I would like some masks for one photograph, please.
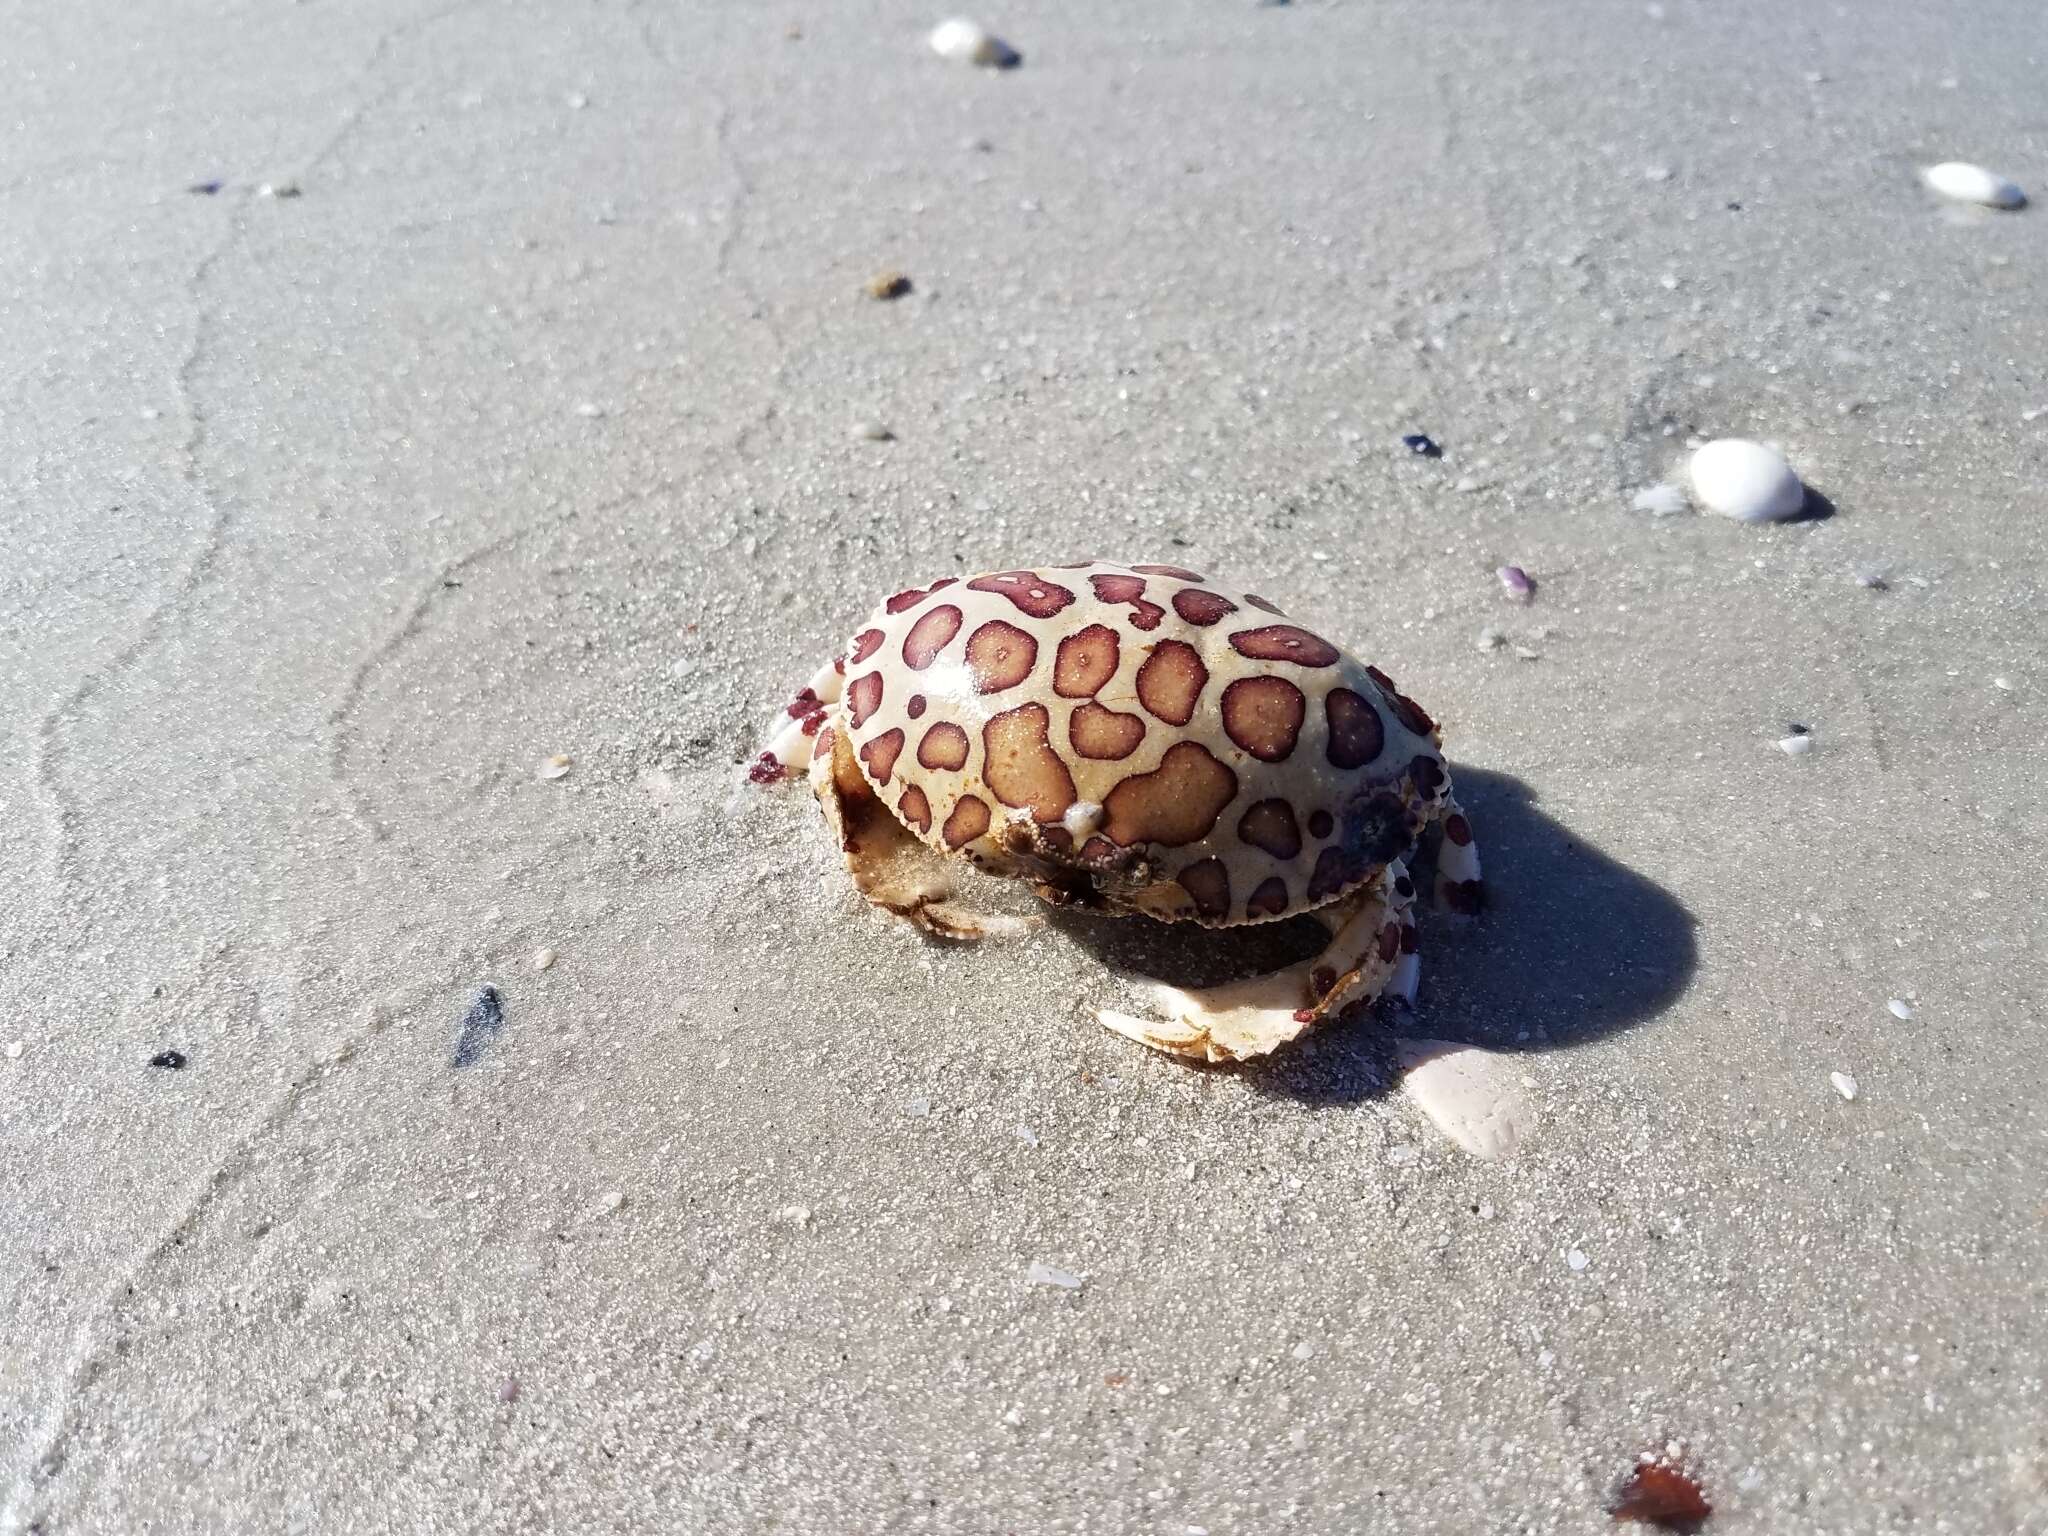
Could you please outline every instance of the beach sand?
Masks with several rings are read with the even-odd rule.
[[[1025,3],[979,15],[1024,55],[1000,73],[935,58],[931,14],[897,4],[81,4],[15,10],[0,70],[0,798],[1,1530],[12,1533],[1589,1531],[1640,1454],[1682,1460],[1731,1532],[2048,1531],[2048,1116],[2044,1116],[2048,252],[2042,214],[1944,206],[1917,169],[1963,158],[2048,194],[2047,23],[2027,0],[1949,4]],[[1394,676],[1438,718],[1485,848],[1493,907],[1470,926],[1427,920],[1416,1032],[1507,1053],[1536,1123],[1508,1160],[1465,1157],[1397,1089],[1387,1019],[1323,1030],[1261,1070],[1192,1069],[1098,1028],[1120,990],[1070,926],[979,950],[930,944],[861,905],[803,796],[735,792],[771,715],[882,594],[941,575],[1098,556],[1186,564],[1263,592]],[[1702,437],[1776,441],[1832,514],[1776,526],[1629,510]],[[1504,599],[1500,564],[1535,578],[1530,606]]]

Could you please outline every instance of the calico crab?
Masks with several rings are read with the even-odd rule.
[[[1426,829],[1441,829],[1434,894],[1439,906],[1470,914],[1481,902],[1480,864],[1470,825],[1455,799],[1436,724],[1380,670],[1360,662],[1262,598],[1173,565],[1089,563],[943,579],[889,596],[789,706],[750,776],[766,784],[805,772],[867,901],[943,937],[978,938],[1001,923],[962,905],[955,875],[965,861],[990,874],[1025,881],[1048,903],[1222,929],[1312,914],[1330,938],[1311,958],[1253,979],[1197,990],[1149,984],[1159,1017],[1099,1010],[1104,1025],[1159,1050],[1221,1062],[1267,1054],[1345,1007],[1389,994],[1413,1001],[1419,968],[1409,859]]]

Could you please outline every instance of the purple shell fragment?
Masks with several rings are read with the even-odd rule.
[[[1520,566],[1509,565],[1498,568],[1496,574],[1504,590],[1511,599],[1524,603],[1532,602],[1537,586]]]

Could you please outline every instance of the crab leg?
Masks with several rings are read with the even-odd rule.
[[[875,793],[860,771],[836,703],[822,710],[823,725],[803,743],[809,758],[809,779],[831,831],[839,843],[857,889],[872,904],[941,937],[966,940],[1012,935],[1029,929],[1024,920],[1000,914],[974,912],[955,903],[957,864],[917,840]]]
[[[1158,983],[1139,984],[1164,1017],[1143,1018],[1111,1010],[1098,1010],[1098,1022],[1153,1049],[1214,1061],[1237,1060],[1267,1054],[1348,1005],[1378,997],[1398,978],[1414,951],[1414,930],[1409,920],[1415,889],[1401,860],[1390,862],[1376,882],[1312,915],[1333,931],[1329,946],[1311,958],[1267,975],[1212,988],[1189,990]]]
[[[1483,899],[1480,859],[1470,824],[1453,794],[1446,794],[1437,816],[1443,831],[1432,897],[1439,909],[1469,915],[1478,911]]]
[[[824,725],[827,707],[839,701],[843,686],[843,660],[836,658],[818,671],[778,717],[767,745],[748,772],[756,783],[770,783],[802,773],[812,762],[814,739]]]

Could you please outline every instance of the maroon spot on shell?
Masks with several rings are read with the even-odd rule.
[[[880,705],[884,689],[882,674],[878,671],[865,674],[849,685],[847,692],[850,722],[856,728],[860,727]]]
[[[1266,879],[1257,886],[1247,900],[1246,907],[1247,916],[1276,916],[1285,910],[1288,904],[1287,886],[1284,880],[1276,875]]]
[[[987,832],[991,819],[990,809],[986,803],[973,795],[964,795],[954,806],[943,827],[943,836],[949,847],[958,848]]]
[[[1054,691],[1063,698],[1090,698],[1113,677],[1119,664],[1120,646],[1115,632],[1102,624],[1092,624],[1062,639],[1057,649],[1054,666]]]
[[[842,654],[834,657],[832,662],[835,672],[842,677],[846,669],[846,657]]]
[[[1298,1009],[1292,1014],[1293,1021],[1304,1025],[1314,1022],[1315,1015],[1312,1009]]]
[[[902,647],[903,662],[912,670],[921,671],[929,667],[956,635],[962,623],[962,611],[951,603],[933,608],[919,617],[905,636]]]
[[[1441,763],[1435,757],[1419,753],[1409,763],[1409,773],[1419,793],[1428,798],[1433,798],[1445,782],[1445,776]]]
[[[895,765],[905,743],[905,734],[901,728],[894,728],[867,742],[860,750],[860,758],[867,767],[873,780],[879,784],[886,784],[893,774]]]
[[[1322,850],[1312,871],[1307,890],[1309,901],[1318,903],[1359,881],[1366,874],[1364,862],[1356,852],[1334,843]]]
[[[1259,848],[1278,859],[1292,859],[1300,853],[1302,845],[1299,827],[1291,804],[1283,798],[1269,798],[1255,803],[1240,817],[1237,833],[1243,842]]]
[[[803,718],[800,727],[801,734],[807,736],[815,736],[821,728],[826,717],[823,708]]]
[[[1126,847],[1142,842],[1181,847],[1207,836],[1237,790],[1237,775],[1197,743],[1181,742],[1169,748],[1155,772],[1124,778],[1105,796],[1103,834],[1112,841]]]
[[[1228,872],[1220,859],[1210,857],[1189,865],[1178,874],[1178,882],[1193,900],[1197,912],[1204,917],[1219,918],[1228,914],[1230,903],[1230,890]]]
[[[793,719],[802,719],[821,711],[824,707],[813,689],[807,686],[801,690],[787,707],[786,713]]]
[[[938,580],[925,589],[912,589],[897,593],[885,601],[885,610],[892,615],[907,611],[932,594],[954,583],[957,578],[948,577]]]
[[[1400,952],[1400,924],[1389,922],[1384,924],[1378,936],[1377,949],[1379,959],[1384,963],[1391,963]]]
[[[909,826],[913,827],[922,835],[928,835],[931,828],[931,811],[929,801],[923,789],[916,785],[909,785],[902,793],[897,806],[899,817]]]
[[[1414,700],[1405,695],[1397,694],[1393,702],[1397,713],[1406,727],[1417,735],[1430,736],[1435,728],[1433,720]]]
[[[1039,835],[1045,843],[1063,853],[1072,852],[1072,837],[1063,826],[1046,826],[1039,829]]]
[[[830,759],[836,747],[837,733],[829,726],[818,732],[813,749],[814,758]]]
[[[1246,603],[1279,617],[1285,617],[1283,611],[1270,601],[1260,596],[1248,593],[1244,595]]]
[[[1128,620],[1134,628],[1145,631],[1156,629],[1164,615],[1164,608],[1145,599],[1146,583],[1142,577],[1106,574],[1097,574],[1090,578],[1096,597],[1103,603],[1114,605],[1128,604],[1133,608]]]
[[[1308,825],[1310,834],[1317,839],[1327,838],[1334,829],[1334,820],[1330,812],[1324,809],[1317,809],[1309,816]]]
[[[790,772],[772,752],[763,752],[755,762],[749,766],[748,777],[750,782],[763,785],[778,782]]]
[[[1075,786],[1065,764],[1049,744],[1050,717],[1046,706],[1032,702],[994,716],[983,725],[984,755],[981,776],[997,799],[1012,809],[1028,809],[1040,823],[1058,821],[1075,801]]]
[[[1446,882],[1443,891],[1443,903],[1451,912],[1463,915],[1474,915],[1479,912],[1484,904],[1484,888],[1482,880],[1474,879],[1456,883]]]
[[[1167,565],[1133,565],[1130,569],[1142,573],[1193,582],[1200,582],[1207,579],[1200,574],[1179,567]]]
[[[1418,932],[1413,924],[1403,925],[1401,936],[1401,949],[1403,954],[1411,954],[1416,953],[1419,946]]]
[[[1356,769],[1373,761],[1384,748],[1384,728],[1377,712],[1369,700],[1350,689],[1339,687],[1331,690],[1324,700],[1329,736],[1325,750],[1329,761],[1340,769]]]
[[[855,662],[863,662],[878,649],[886,637],[881,629],[868,629],[855,636],[850,659]]]
[[[1117,862],[1122,856],[1122,851],[1106,839],[1095,835],[1082,845],[1078,856],[1085,862],[1093,864]]]
[[[1208,672],[1195,649],[1183,642],[1171,640],[1160,642],[1139,669],[1136,678],[1136,690],[1140,703],[1156,717],[1173,725],[1185,725],[1192,718],[1198,698],[1208,679]]]
[[[1375,665],[1367,665],[1365,670],[1374,682],[1388,695],[1390,700],[1400,692],[1390,676]]]
[[[1233,742],[1263,762],[1278,762],[1289,756],[1295,747],[1307,705],[1301,691],[1286,680],[1271,676],[1252,676],[1232,682],[1223,693],[1221,709],[1225,730]]]
[[[956,771],[965,765],[969,753],[969,740],[965,731],[959,725],[949,722],[940,722],[928,729],[920,742],[917,755],[919,763],[927,769],[943,771]]]
[[[1078,707],[1069,720],[1069,738],[1076,752],[1089,759],[1101,761],[1120,760],[1135,751],[1144,738],[1147,728],[1141,716],[1113,711],[1090,701]]]
[[[914,694],[906,703],[906,712],[909,718],[914,721],[920,719],[925,713],[927,706],[927,700],[923,694]]]
[[[1014,571],[980,577],[968,582],[969,589],[1004,596],[1028,616],[1041,620],[1051,618],[1075,601],[1075,594],[1067,588],[1044,579],[1029,571]]]
[[[1329,666],[1338,661],[1340,654],[1336,648],[1312,633],[1293,625],[1282,624],[1265,626],[1232,634],[1229,643],[1241,654],[1252,659],[1287,662],[1307,667]]]
[[[992,620],[979,626],[968,638],[966,653],[975,692],[984,694],[1001,691],[1023,682],[1036,664],[1037,642],[1030,634],[1004,621]]]
[[[1461,847],[1470,845],[1473,839],[1469,823],[1462,814],[1453,814],[1444,821],[1444,835],[1454,844]]]
[[[1201,627],[1211,626],[1229,614],[1237,611],[1237,605],[1215,593],[1195,588],[1183,588],[1175,593],[1171,600],[1176,613],[1187,623]]]

